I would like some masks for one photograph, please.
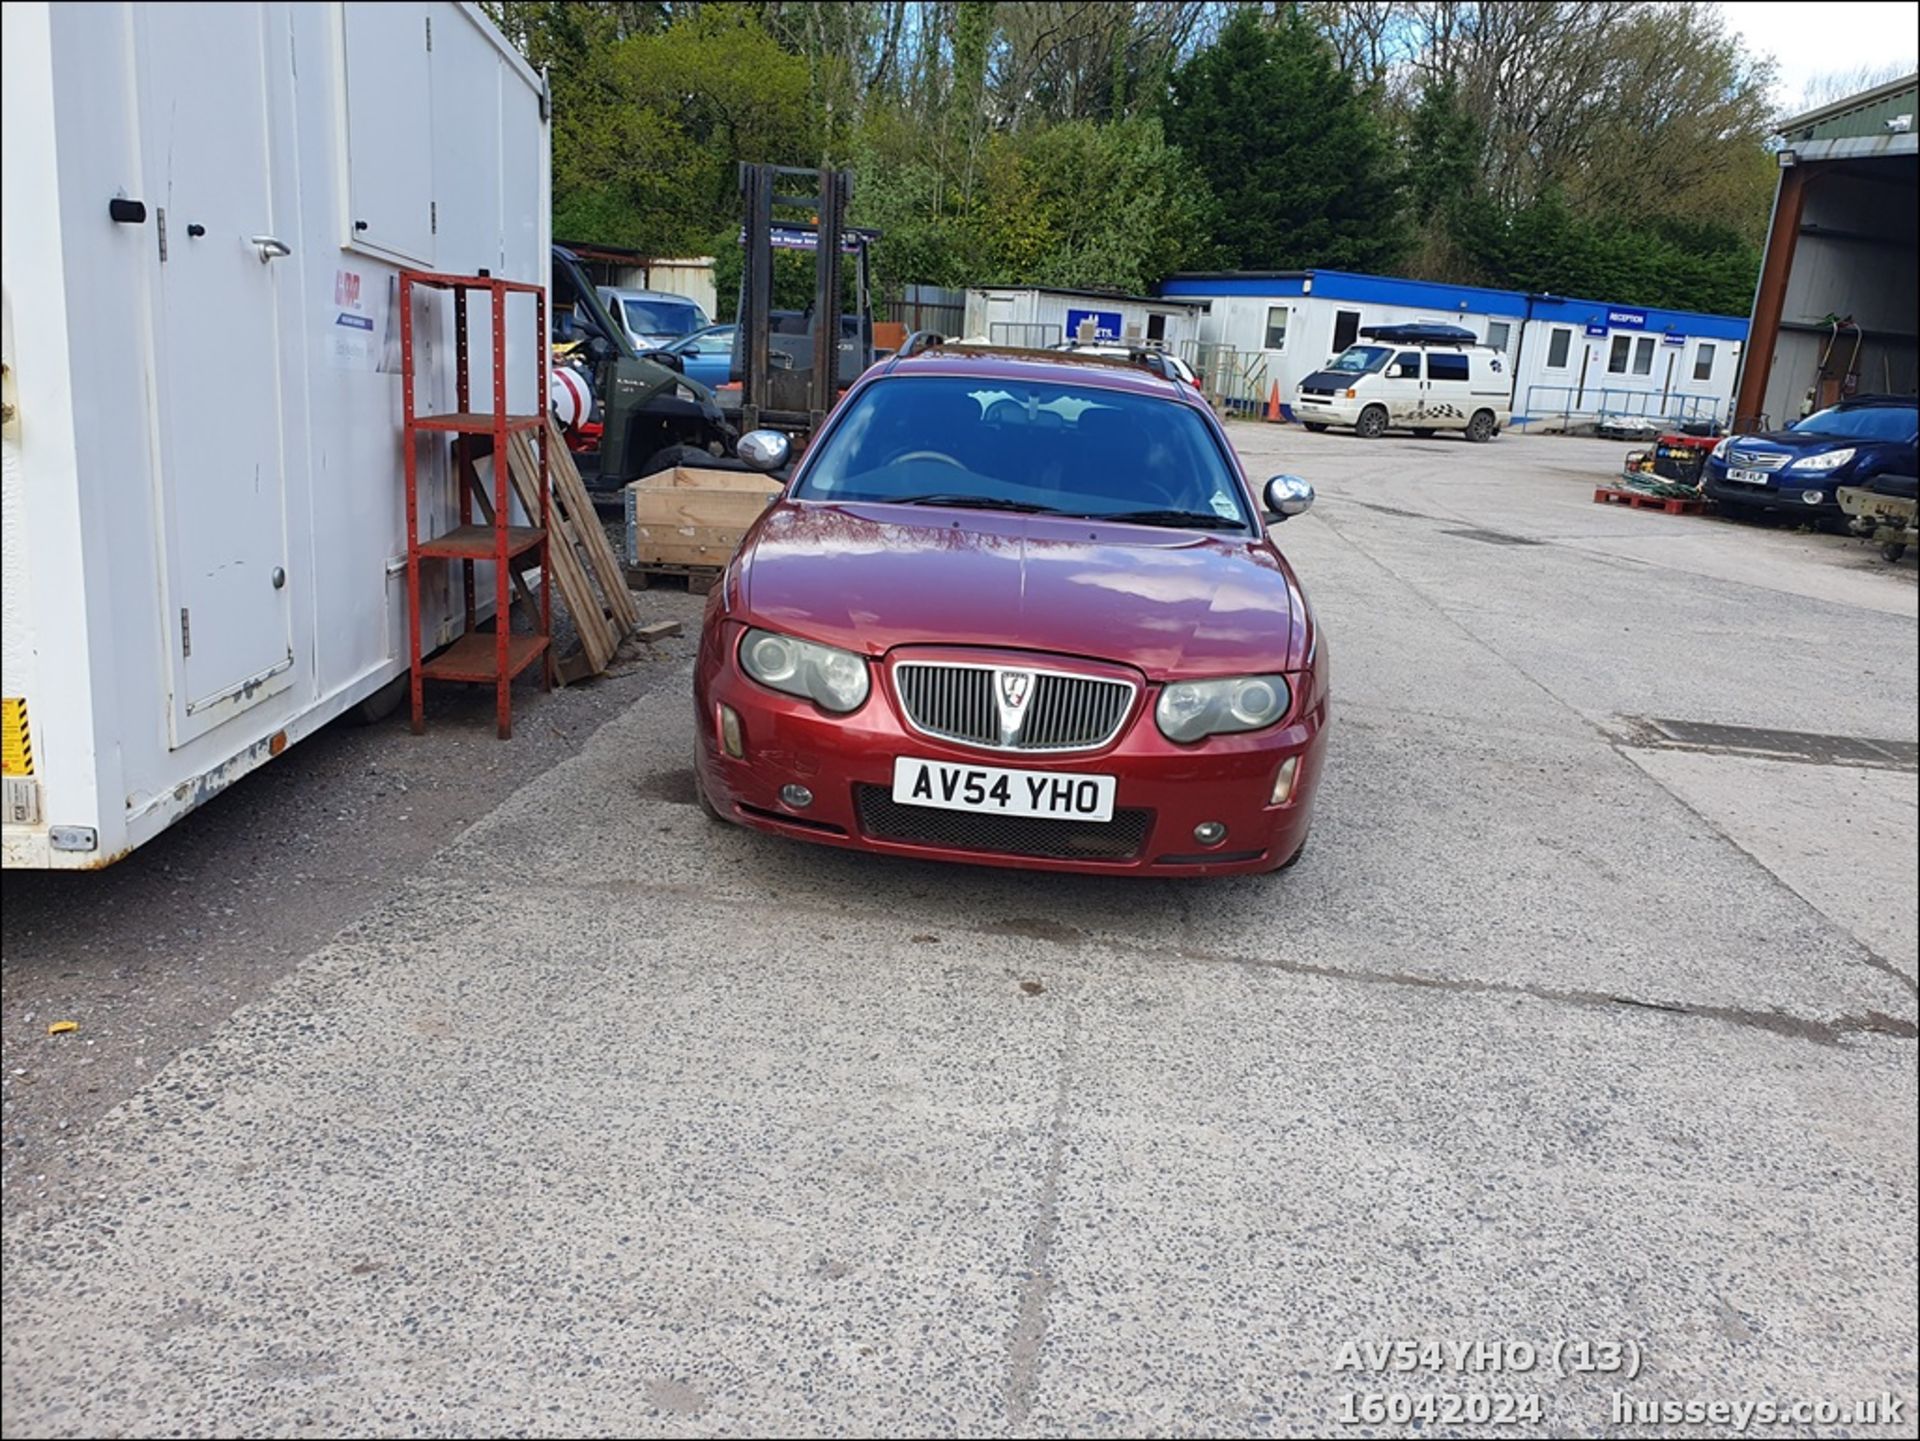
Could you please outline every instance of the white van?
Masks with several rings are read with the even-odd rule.
[[[1511,376],[1503,352],[1480,343],[1470,330],[1449,325],[1412,324],[1362,328],[1359,341],[1297,384],[1294,415],[1312,432],[1333,426],[1351,426],[1358,435],[1375,438],[1390,428],[1408,429],[1423,439],[1441,430],[1461,430],[1471,442],[1491,440],[1511,419]]]

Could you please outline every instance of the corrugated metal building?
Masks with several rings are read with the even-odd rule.
[[[1919,247],[1916,243],[1920,139],[1913,126],[1920,103],[1920,77],[1911,76],[1798,117],[1782,127],[1779,183],[1752,318],[1752,343],[1739,384],[1737,408],[1741,428],[1760,429],[1789,422],[1844,395],[1858,393],[1912,394],[1916,388]]]
[[[1435,321],[1467,327],[1506,355],[1514,383],[1515,424],[1592,419],[1604,414],[1726,421],[1747,321],[1734,317],[1356,273],[1318,270],[1177,274],[1161,286],[1165,298],[1207,302],[1189,360],[1230,401],[1249,408],[1265,403],[1277,384],[1282,405],[1290,407],[1298,381],[1352,343],[1366,326]]]

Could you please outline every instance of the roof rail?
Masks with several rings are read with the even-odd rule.
[[[1181,378],[1169,358],[1169,353],[1164,347],[1130,341],[1108,339],[1091,341],[1064,341],[1052,348],[1069,353],[1083,349],[1096,352],[1103,350],[1123,350],[1128,363],[1141,366],[1164,379],[1175,380]]]
[[[907,358],[924,351],[945,345],[945,337],[933,332],[924,330],[911,332],[895,353],[895,358]]]

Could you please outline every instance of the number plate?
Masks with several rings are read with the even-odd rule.
[[[1116,777],[961,765],[900,756],[894,765],[893,798],[896,803],[982,813],[1106,822],[1113,818]]]
[[[1771,475],[1767,472],[1763,471],[1730,467],[1727,472],[1728,479],[1735,482],[1760,485],[1770,484]]]

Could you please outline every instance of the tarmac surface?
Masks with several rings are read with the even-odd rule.
[[[1379,442],[1238,424],[1249,471],[1304,474],[1321,501],[1280,532],[1333,647],[1335,718],[1312,844],[1299,867],[1274,878],[1132,882],[878,860],[712,825],[691,804],[686,640],[596,686],[523,699],[514,742],[495,747],[484,703],[450,707],[421,740],[398,723],[307,741],[112,872],[8,878],[4,942],[7,1042],[4,1434],[1273,1434],[1630,1434],[1621,1404],[1899,1400],[1901,1425],[1796,1421],[1765,1434],[1910,1434],[1916,1403],[1916,570],[1842,538],[1592,505],[1624,446],[1552,437]],[[1400,1339],[1465,1345],[1464,1369],[1375,1370],[1368,1351]],[[1452,1421],[1369,1420],[1372,1399],[1457,1408]],[[1662,720],[1747,728],[1726,745],[1678,742]],[[649,591],[644,611],[694,617],[697,600]]]

